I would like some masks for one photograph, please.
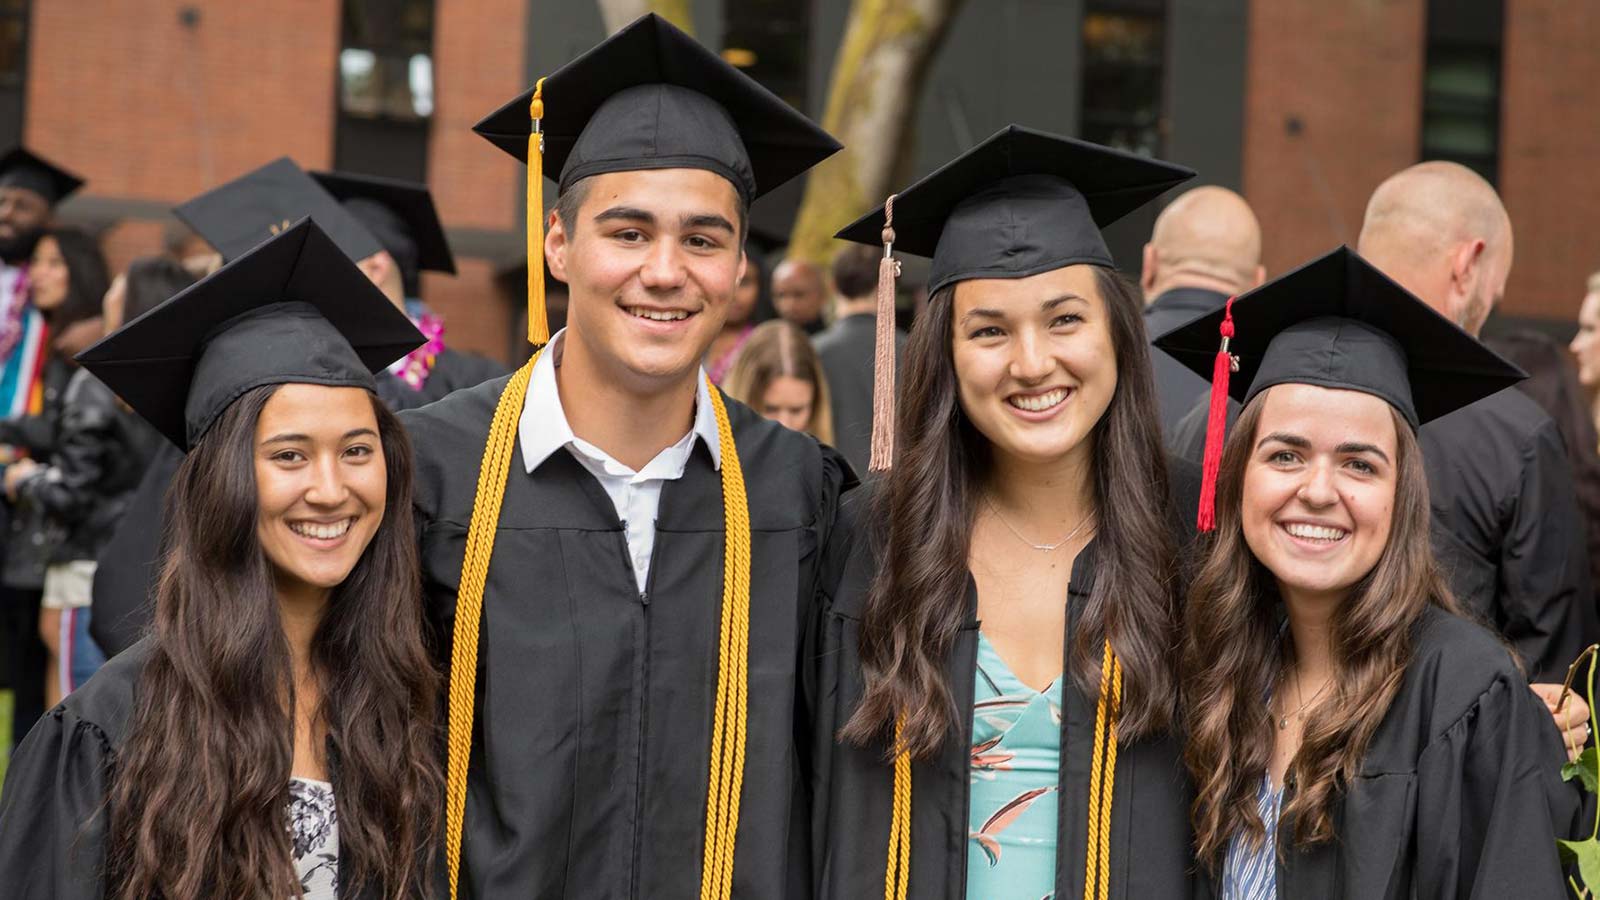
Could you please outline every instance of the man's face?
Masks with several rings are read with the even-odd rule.
[[[567,353],[582,353],[587,361],[631,391],[655,392],[692,378],[712,341],[721,329],[745,265],[739,234],[741,208],[733,184],[712,172],[696,169],[665,169],[601,174],[582,182],[586,194],[571,224],[552,214],[546,239],[546,256],[551,272],[569,286]]]
[[[789,260],[779,265],[774,274],[773,289],[773,303],[778,313],[786,320],[799,326],[809,325],[817,320],[821,315],[824,299],[824,287],[820,272],[815,267],[805,263]]]
[[[30,189],[14,186],[0,186],[0,259],[15,263],[26,257],[32,252],[33,246],[49,217],[50,205],[43,196]]]

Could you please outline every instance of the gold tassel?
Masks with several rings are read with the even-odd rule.
[[[1120,662],[1107,639],[1104,648],[1101,685],[1098,698],[1088,803],[1088,829],[1086,846],[1084,899],[1089,900],[1107,900],[1109,893],[1110,834],[1117,751],[1116,734],[1122,696],[1122,671]]]
[[[542,126],[543,115],[542,86],[545,79],[541,77],[536,83],[530,106],[531,125],[527,157],[527,256],[528,286],[527,290],[528,340],[536,348],[542,348],[550,339],[544,287],[544,223],[542,157],[544,148]]]
[[[884,253],[879,269],[876,296],[873,413],[869,463],[869,471],[879,472],[891,469],[894,449],[895,411],[895,281],[900,271],[900,263],[893,258],[894,230],[892,226],[895,195],[890,195],[885,204],[885,226],[882,231]]]

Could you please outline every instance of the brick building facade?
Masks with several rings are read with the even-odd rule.
[[[1501,188],[1516,228],[1516,259],[1503,313],[1555,322],[1573,317],[1584,278],[1600,264],[1600,5],[1557,0],[968,0],[929,73],[908,168],[919,175],[1012,120],[1144,149],[1199,169],[1204,181],[1240,188],[1261,215],[1268,269],[1277,273],[1357,235],[1367,195],[1384,177],[1460,137],[1490,144],[1471,150]],[[471,123],[602,36],[601,18],[593,1],[277,0],[273,3],[104,1],[91,4],[0,0],[0,46],[8,15],[22,22],[22,45],[9,50],[18,102],[9,102],[0,76],[0,137],[15,137],[89,178],[87,189],[62,207],[62,218],[98,230],[113,266],[162,247],[173,204],[286,153],[308,168],[413,169],[432,186],[458,259],[458,277],[424,276],[424,297],[447,318],[451,343],[504,359],[515,351],[524,184],[517,164],[471,133]],[[820,108],[851,0],[695,0],[695,31],[710,44],[757,46],[768,63],[752,72],[814,115]],[[426,115],[389,138],[343,108],[354,10],[372,17],[418,15],[428,64]],[[1153,212],[1115,229],[1111,243],[1120,260],[1133,266]],[[1449,93],[1456,82],[1467,84],[1467,101]]]

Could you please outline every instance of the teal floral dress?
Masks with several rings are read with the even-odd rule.
[[[970,900],[1052,900],[1055,890],[1061,714],[1061,680],[1059,676],[1044,692],[1035,691],[1016,678],[981,632],[978,645],[971,761],[970,815],[966,896]]]

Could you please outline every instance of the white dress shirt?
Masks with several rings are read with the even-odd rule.
[[[703,369],[698,376],[694,422],[690,431],[674,444],[666,448],[637,472],[592,444],[574,435],[565,415],[557,387],[556,372],[562,353],[564,330],[554,335],[532,371],[517,431],[527,473],[531,473],[555,451],[565,448],[598,480],[610,498],[626,532],[626,540],[639,592],[645,592],[655,537],[655,527],[661,492],[665,482],[682,478],[697,437],[707,445],[715,467],[720,470],[721,450],[714,409]]]

